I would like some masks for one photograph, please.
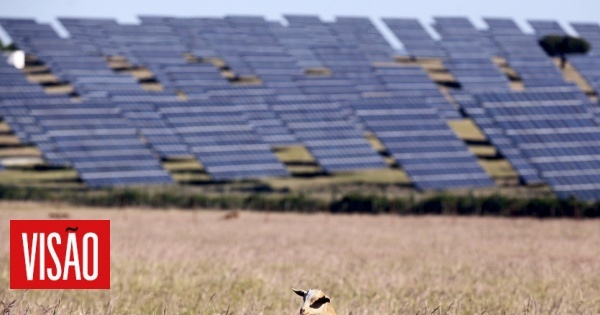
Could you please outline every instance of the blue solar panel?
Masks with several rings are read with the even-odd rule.
[[[377,78],[381,80],[385,86],[387,91],[392,91],[394,95],[421,96],[429,98],[429,104],[437,109],[443,119],[454,119],[461,118],[461,115],[457,109],[445,99],[437,86],[421,67],[380,67],[375,70]]]
[[[71,104],[47,106],[40,110],[38,105],[31,109],[31,114],[37,118],[60,152],[78,172],[82,180],[90,187],[97,187],[131,185],[165,184],[173,182],[171,178],[151,152],[139,139],[136,129],[128,127],[126,121],[122,119],[118,110],[107,106],[103,106],[92,109],[94,104],[85,103]]]
[[[308,101],[286,101],[269,99],[271,107],[300,141],[304,144],[321,167],[327,172],[336,173],[334,172],[382,168],[388,167],[383,159],[367,141],[350,121],[340,116],[343,111],[339,104],[332,102]]]
[[[562,28],[558,22],[549,20],[528,20],[528,22],[534,30],[536,34],[540,37],[548,35],[567,35],[566,31]]]
[[[217,100],[206,99],[202,101],[198,100],[185,103],[157,104],[160,114],[167,119],[168,123],[190,148],[211,176],[217,180],[235,180],[239,179],[284,176],[289,175],[284,167],[277,159],[271,150],[269,145],[265,143],[249,123],[239,107],[231,104],[223,104]]]
[[[407,100],[433,110],[443,119],[461,118],[462,114],[445,97],[422,69],[380,66],[393,61],[394,51],[368,18],[340,17],[329,23],[315,16],[286,16],[289,25],[267,21],[261,16],[228,16],[224,18],[176,18],[161,16],[144,16],[140,25],[122,25],[111,19],[60,19],[72,37],[60,40],[50,25],[28,20],[0,19],[2,26],[28,54],[33,54],[64,82],[70,83],[88,106],[88,110],[81,112],[65,105],[70,112],[50,115],[33,100],[26,108],[18,108],[23,101],[48,98],[41,87],[26,82],[21,73],[6,73],[0,66],[0,97],[7,121],[13,125],[16,134],[41,148],[46,156],[60,155],[52,142],[63,136],[49,136],[46,128],[97,128],[121,129],[123,124],[144,140],[144,148],[162,159],[192,153],[205,161],[208,173],[217,179],[254,178],[264,176],[286,176],[286,172],[270,151],[270,145],[305,144],[327,172],[387,166],[362,137],[362,130],[394,131],[403,129],[407,119],[392,115],[399,123],[395,126],[383,117],[376,117],[386,127],[381,130],[356,115],[351,104],[359,104],[368,96],[387,95],[392,99]],[[467,92],[508,90],[508,80],[490,60],[491,56],[502,56],[519,75],[527,91],[572,93],[584,98],[574,85],[564,82],[562,75],[537,45],[537,35],[524,34],[511,19],[485,19],[490,29],[478,30],[466,18],[436,18],[434,27],[442,37],[442,41],[434,41],[418,21],[406,19],[385,19],[386,23],[412,56],[444,58],[444,63]],[[206,128],[218,129],[223,126],[233,129],[232,134],[219,134],[233,151],[251,137],[261,149],[252,165],[268,164],[271,171],[261,173],[239,160],[223,158],[223,152],[204,151],[208,146],[194,134],[215,138]],[[111,70],[105,61],[108,56],[123,56],[130,65],[148,68],[165,91],[146,92],[132,75]],[[503,147],[505,141],[514,139],[504,136],[497,145],[513,164],[526,183],[536,181],[522,157],[508,154],[520,147]],[[424,180],[443,173],[426,173],[416,167],[412,175],[431,187],[469,185],[466,177],[450,184],[440,179]],[[598,85],[594,59],[574,58],[573,62],[593,88]],[[539,34],[560,29],[556,23],[534,22],[533,26]],[[578,30],[595,38],[598,25],[577,25]],[[258,76],[255,85],[239,85],[245,76]],[[600,114],[596,105],[584,101],[588,114]],[[31,109],[44,118],[43,124],[30,114]],[[236,111],[231,116],[220,113],[216,108]],[[328,68],[317,72],[305,73],[308,68]],[[182,92],[189,101],[181,102],[176,95]],[[471,116],[474,109],[464,105],[463,109]],[[204,123],[207,117],[222,124]],[[483,176],[474,186],[485,186]],[[248,132],[244,135],[236,131],[238,127]],[[408,149],[397,154],[415,154]],[[434,158],[439,152],[426,152]],[[173,125],[174,120],[185,125]]]
[[[504,18],[484,18],[485,23],[489,26],[488,32],[494,35],[509,35],[513,34],[520,35],[523,33],[519,26],[512,19]]]
[[[600,43],[600,25],[597,23],[571,23],[571,26],[575,29],[579,36],[585,39],[590,44],[591,48],[591,52],[595,53],[599,51]]]
[[[474,121],[490,141],[509,162],[517,172],[522,182],[528,185],[542,184],[543,181],[539,173],[526,156],[520,151],[516,145],[504,132],[494,119],[476,99],[473,95],[462,92],[453,93],[453,97],[470,118]]]
[[[589,56],[569,56],[569,61],[590,85],[596,92],[600,91],[600,56],[596,55]]]
[[[443,39],[441,43],[443,48],[448,52],[451,57],[466,58],[466,57],[477,58],[488,58],[495,55],[500,55],[500,49],[495,41],[492,40],[486,33],[475,28],[473,24],[466,18],[460,17],[436,17],[433,27],[440,34]]]
[[[554,190],[560,197],[574,196],[578,198],[587,200],[596,199],[600,194],[600,177],[595,176],[600,168],[600,128],[594,120],[584,101],[573,96],[569,93],[524,93],[488,93],[476,95],[478,100],[486,110],[494,119],[507,136],[511,138],[518,147],[537,169],[543,178]]]
[[[445,51],[441,49],[438,44],[427,32],[417,19],[410,19],[385,18],[383,20],[385,23],[404,46],[404,47],[411,56],[440,58],[446,56]]]
[[[453,58],[443,63],[447,66],[446,67],[458,81],[464,89],[472,91],[491,90],[509,90],[509,81],[495,64],[489,59],[473,59],[467,58],[463,59],[457,58]]]
[[[373,98],[356,101],[351,103],[357,114],[384,145],[393,157],[406,172],[417,188],[425,190],[432,189],[441,190],[445,189],[494,186],[494,182],[485,172],[463,142],[457,138],[453,132],[440,117],[435,109],[428,106],[424,98],[394,97],[392,98]]]

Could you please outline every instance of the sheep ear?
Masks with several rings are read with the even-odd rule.
[[[299,289],[292,288],[293,291],[298,295],[302,297],[306,296],[307,292],[307,291]]]
[[[330,303],[331,301],[330,297],[326,295],[321,298],[325,303]]]

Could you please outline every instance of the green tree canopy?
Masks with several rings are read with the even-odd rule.
[[[548,35],[539,40],[540,45],[545,51],[549,56],[557,57],[563,57],[567,54],[582,54],[586,53],[590,50],[591,46],[587,41],[581,38],[574,37],[570,36],[558,35]]]

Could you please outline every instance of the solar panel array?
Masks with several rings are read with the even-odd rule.
[[[378,67],[375,71],[378,79],[384,84],[386,89],[396,96],[416,96],[426,98],[428,105],[437,109],[442,118],[449,120],[462,118],[462,116],[457,108],[456,108],[448,101],[428,75],[421,67],[395,67]]]
[[[550,35],[567,35],[566,31],[562,28],[558,22],[550,20],[528,20],[528,22],[534,30],[536,35],[539,37]]]
[[[495,55],[499,55],[500,50],[496,43],[490,37],[486,36],[471,23],[467,18],[461,17],[435,17],[433,27],[440,35],[442,39],[442,46],[449,52],[450,57],[461,58],[479,58],[483,56],[490,57]]]
[[[439,43],[435,41],[417,19],[384,18],[383,20],[393,33],[401,42],[409,55],[414,56],[436,58],[442,58],[446,56],[445,51],[440,47]]]
[[[117,185],[169,183],[173,181],[159,160],[195,156],[214,180],[235,180],[290,175],[272,151],[279,146],[304,145],[325,173],[389,167],[364,137],[365,130],[373,133],[420,190],[487,187],[495,185],[466,146],[444,122],[454,119],[472,118],[502,155],[508,159],[524,184],[548,183],[561,196],[574,195],[589,200],[597,193],[598,183],[588,175],[596,174],[596,127],[600,112],[575,85],[564,81],[563,75],[537,44],[539,36],[566,33],[555,21],[529,21],[536,34],[526,34],[510,19],[485,18],[488,30],[477,29],[466,17],[437,17],[432,27],[442,38],[436,41],[416,19],[383,19],[411,57],[439,58],[461,86],[451,93],[456,106],[421,67],[392,64],[395,51],[367,17],[339,17],[330,23],[309,15],[286,15],[287,25],[257,16],[227,16],[223,18],[179,18],[156,16],[140,16],[141,24],[120,24],[112,19],[59,19],[71,36],[61,39],[50,25],[24,19],[0,19],[0,23],[20,49],[45,64],[60,81],[72,85],[81,103],[72,102],[68,95],[48,96],[41,86],[28,82],[21,72],[5,64],[0,65],[0,114],[23,143],[36,144],[50,164],[72,165],[88,185],[96,187]],[[600,82],[600,62],[592,55],[569,59],[596,91]],[[519,77],[527,93],[510,92],[509,80],[491,58],[501,56]],[[113,70],[106,61],[152,72],[145,80],[156,87],[148,92],[130,72]],[[572,26],[591,41],[600,40],[600,26],[581,22]]]
[[[441,18],[435,18],[434,28],[442,37],[440,44],[447,53],[449,57],[444,63],[445,66],[460,83],[462,88],[469,90],[509,90],[508,79],[492,61],[491,57],[498,54],[499,49],[496,44],[474,27],[468,19],[464,18]]]
[[[270,100],[271,107],[294,133],[295,137],[303,143],[326,172],[347,171],[359,169],[370,169],[387,168],[386,164],[382,157],[377,154],[373,148],[351,122],[340,116],[342,109],[339,104],[330,101],[326,102],[315,100],[300,101],[296,100]]]
[[[246,146],[257,146],[259,153],[244,149],[244,142],[240,147],[228,149],[245,153],[247,159],[254,160],[263,158],[269,161],[263,164],[244,162],[240,162],[240,154],[236,161],[227,150],[211,150],[215,145],[226,147],[225,143],[214,144],[209,141],[199,143],[189,140],[194,137],[209,137],[200,130],[190,138],[189,133],[182,134],[169,125],[169,121],[150,104],[146,106],[130,103],[142,101],[178,101],[174,94],[167,98],[164,93],[151,93],[144,91],[135,79],[131,75],[115,73],[108,66],[103,55],[116,53],[126,56],[128,62],[138,65],[149,65],[157,66],[171,74],[186,66],[183,52],[187,49],[172,46],[179,38],[169,35],[170,30],[164,27],[143,27],[135,25],[120,25],[103,21],[91,21],[92,25],[103,27],[99,34],[77,31],[88,27],[87,21],[70,19],[67,24],[78,35],[78,39],[58,39],[51,47],[48,41],[28,38],[32,52],[49,66],[63,80],[71,83],[84,99],[103,99],[119,110],[132,130],[143,139],[150,148],[164,159],[190,155],[202,156],[200,159],[209,173],[217,180],[262,177],[272,175],[286,177],[287,173],[266,144],[256,134],[256,143],[247,143]],[[238,138],[239,143],[252,132],[225,131],[216,137]],[[173,79],[181,79],[185,82],[174,86],[179,89],[190,81],[184,75]],[[86,179],[88,174],[82,174],[82,178],[91,186],[101,186]],[[229,87],[229,82],[218,75],[223,87]],[[81,173],[87,170],[82,170],[81,164],[70,163]],[[147,185],[155,182],[150,178],[143,178]],[[244,120],[243,127],[249,130],[253,128]],[[218,69],[211,67],[212,72],[218,74]],[[199,145],[205,145],[204,150],[199,149]],[[194,82],[201,88],[202,83]],[[102,44],[95,46],[96,40]],[[68,53],[62,53],[58,53],[62,49]],[[213,115],[214,120],[220,118]],[[267,157],[259,157],[261,153]]]
[[[517,25],[512,20],[504,21],[493,20],[491,21],[486,20],[490,25],[490,33],[493,39],[497,42],[503,56],[512,69],[516,71],[525,88],[540,88],[567,87],[572,85],[566,82],[560,70],[556,67],[543,50],[537,43],[537,36],[523,33]],[[544,33],[543,28],[537,31]],[[551,25],[555,25],[548,22]]]
[[[472,94],[465,92],[457,92],[452,94],[456,101],[483,132],[494,146],[498,149],[499,153],[509,161],[518,174],[521,181],[528,185],[533,185],[540,184],[544,182],[536,168],[531,163],[528,158],[524,155],[511,138],[507,135],[490,114],[478,101]]]
[[[427,106],[425,99],[421,98],[412,98],[398,97],[396,98],[374,98],[351,102],[353,107],[369,128],[382,142],[390,152],[392,157],[400,164],[418,188],[425,190],[435,189],[489,187],[495,185],[488,174],[482,169],[477,160],[464,144],[445,123],[434,108]]]
[[[30,115],[25,105],[29,103],[35,104],[38,103],[60,103],[70,100],[63,96],[52,96],[44,93],[44,89],[40,86],[27,81],[22,72],[4,62],[0,62],[0,100],[0,115],[9,125],[13,132],[23,144],[32,144],[37,146],[42,150],[43,156],[50,164],[61,165],[68,163],[56,149],[53,143],[47,139],[43,130],[36,119]]]
[[[72,103],[69,98],[57,99],[30,99],[2,101],[0,109],[12,128],[23,129],[23,135],[43,151],[45,159],[56,164],[68,164],[77,170],[81,179],[90,187],[102,187],[155,184],[167,184],[172,182],[170,175],[162,167],[159,161],[140,139],[135,129],[129,126],[120,114],[119,110],[109,103],[103,102],[94,102]]]
[[[270,146],[264,142],[247,121],[239,107],[227,102],[217,102],[213,100],[196,100],[185,103],[166,103],[159,105],[159,112],[182,138],[203,165],[212,178],[218,180],[228,180],[254,178],[273,176],[287,176],[288,173],[272,152]]]
[[[600,55],[587,55],[585,56],[569,56],[568,60],[574,67],[583,77],[587,82],[596,92],[600,92]]]
[[[573,27],[580,37],[584,38],[590,44],[590,48],[593,53],[599,52],[600,42],[600,24],[596,23],[571,23],[572,28]]]
[[[28,105],[31,115],[37,117],[41,126],[46,130],[46,134],[54,143],[59,151],[78,172],[81,179],[90,187],[103,187],[148,184],[167,184],[172,183],[171,177],[152,153],[140,140],[135,128],[130,127],[120,114],[118,110],[110,104],[102,103],[86,102],[84,103],[69,103],[49,105]]]
[[[476,95],[477,99],[506,135],[511,138],[523,154],[528,157],[544,179],[560,197],[574,196],[581,199],[588,200],[597,199],[600,193],[600,128],[589,111],[584,101],[573,97],[570,93],[546,93],[524,92],[522,93],[487,93]]]

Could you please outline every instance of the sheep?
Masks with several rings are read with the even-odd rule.
[[[307,291],[298,289],[291,288],[295,293],[303,298],[303,303],[299,311],[299,315],[337,315],[333,307],[330,303],[331,299],[320,290],[316,289],[311,289]]]

